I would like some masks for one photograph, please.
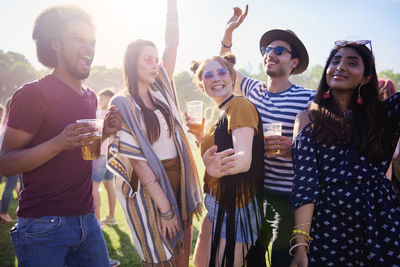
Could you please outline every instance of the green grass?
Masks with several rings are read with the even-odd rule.
[[[11,240],[9,233],[10,228],[13,226],[13,223],[7,223],[0,219],[0,266],[5,267],[12,267],[17,266],[17,261],[14,252]],[[16,192],[13,192],[13,198],[10,203],[9,208],[9,213],[12,218],[16,218],[16,209],[18,204]],[[0,187],[0,200],[5,186],[5,180],[3,177]]]
[[[141,260],[132,243],[128,226],[126,222],[124,213],[117,199],[116,209],[115,213],[118,224],[114,226],[106,226],[103,230],[103,234],[106,241],[109,254],[111,258],[119,260],[121,263],[121,267],[132,266],[141,266]],[[2,220],[0,223],[0,266],[5,267],[13,267],[17,266],[17,262],[9,233],[10,228],[13,226],[13,223],[6,223]],[[101,215],[103,219],[108,213],[108,203],[106,191],[102,184],[100,193],[102,201],[101,210]],[[192,150],[197,164],[200,180],[202,180],[204,171],[204,167],[197,147],[193,147]],[[193,224],[193,238],[192,249],[190,259],[190,266],[193,266],[192,261],[192,257],[200,226],[200,222],[195,217]],[[9,209],[9,213],[12,218],[16,218],[17,198],[15,191],[13,197],[10,203]],[[5,182],[4,177],[0,186],[0,199],[4,190]]]

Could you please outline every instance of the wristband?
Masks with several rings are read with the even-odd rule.
[[[231,45],[227,46],[229,45],[224,44],[223,40],[222,42],[221,40],[221,44],[224,48],[228,48],[228,49],[232,47],[232,42]]]

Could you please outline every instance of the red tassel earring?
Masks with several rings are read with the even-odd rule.
[[[357,102],[359,105],[363,105],[363,100],[360,94],[361,87],[361,83],[358,88],[358,93]]]
[[[326,99],[330,98],[331,94],[330,93],[331,89],[329,88],[330,89],[322,94],[322,99]]]

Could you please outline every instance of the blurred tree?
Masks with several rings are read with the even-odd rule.
[[[89,86],[93,91],[98,92],[105,88],[113,88],[117,92],[122,89],[123,85],[123,74],[121,68],[108,68],[104,66],[93,66],[91,69],[90,76],[85,80],[85,84]]]
[[[192,79],[193,75],[186,71],[182,71],[184,72],[179,73],[174,76],[174,84],[177,92],[179,105],[182,115],[186,110],[185,103],[189,101],[195,100],[199,100],[203,101],[203,110],[207,119],[211,121],[215,120],[220,112],[216,112],[216,106],[214,102],[206,95],[193,83]]]
[[[381,78],[391,79],[395,86],[396,90],[396,91],[400,91],[400,73],[394,73],[394,71],[392,70],[384,70],[380,72],[379,71],[378,77]]]
[[[307,68],[307,70],[302,73],[297,75],[293,75],[289,78],[292,83],[297,84],[306,88],[316,90],[319,84],[320,80],[322,76],[323,68],[323,66],[319,65],[314,65],[314,66]]]
[[[40,73],[37,71],[35,69],[22,54],[17,53],[9,51],[5,53],[3,50],[0,50],[0,102],[4,103],[7,98],[13,95],[13,94],[20,86],[37,78],[40,77]]]

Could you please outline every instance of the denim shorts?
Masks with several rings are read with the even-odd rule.
[[[101,229],[93,212],[88,214],[75,216],[47,216],[36,218],[27,218],[19,217],[17,223],[10,231],[15,253],[17,257],[19,266],[39,266],[43,267],[52,266],[58,267],[71,266],[90,266],[109,267],[109,259],[105,241]]]
[[[114,175],[106,168],[106,155],[101,155],[99,159],[93,161],[92,180],[93,181],[99,183],[104,179],[105,180],[113,180]]]
[[[250,213],[250,223],[246,223],[244,232],[237,228],[236,235],[236,242],[245,243],[245,242],[254,245],[257,239],[257,223],[256,218],[258,218],[258,225],[260,225],[260,211],[257,204],[256,199],[254,201],[250,203],[244,208],[236,208],[235,221],[236,226],[240,225],[240,221],[242,221],[242,224],[248,221],[244,220],[240,220],[240,218],[245,218],[245,212],[247,208]],[[207,216],[213,224],[213,233],[215,233],[215,229],[219,205],[216,201],[215,197],[207,193],[206,194],[204,204],[207,210]],[[226,217],[225,215],[222,227],[220,237],[226,238]],[[245,233],[252,233],[252,239],[249,237],[245,238]],[[255,214],[254,206],[256,204],[257,216]],[[250,232],[250,228],[252,229]]]

